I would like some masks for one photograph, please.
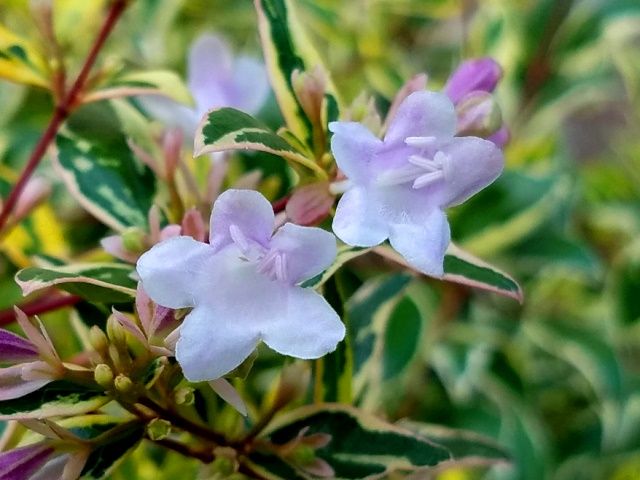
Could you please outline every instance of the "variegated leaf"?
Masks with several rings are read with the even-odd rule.
[[[91,390],[63,380],[49,383],[38,390],[18,398],[0,402],[0,420],[25,419],[38,419],[61,416],[73,416],[90,412],[99,408],[111,399],[101,391]]]
[[[329,436],[330,440],[327,445],[316,450],[316,456],[329,464],[334,471],[333,479],[365,479],[382,478],[390,472],[398,470],[413,470],[417,468],[431,467],[450,460],[451,453],[445,448],[398,427],[384,422],[379,419],[354,408],[339,404],[320,404],[300,408],[280,416],[269,428],[264,438],[276,446],[285,444],[296,438],[302,432],[306,435],[322,434]],[[268,478],[302,479],[311,477],[292,461],[273,454],[253,452],[249,457],[252,469]]]
[[[35,291],[54,286],[92,301],[119,303],[130,301],[136,294],[136,281],[131,277],[133,269],[130,265],[103,263],[101,264],[78,264],[47,268],[31,267],[19,271],[16,275],[15,279],[22,289],[24,296]]]
[[[263,123],[249,115],[233,108],[226,107],[209,112],[202,120],[196,134],[194,149],[194,155],[201,155],[207,153],[229,150],[255,150],[277,155],[292,163],[292,166],[300,165],[314,172],[316,176],[322,179],[327,179],[326,173],[312,160],[306,157],[285,140],[267,127]]]
[[[512,277],[493,266],[464,251],[457,246],[451,243],[445,255],[443,280],[493,292],[523,302],[523,293],[519,285]],[[413,268],[404,258],[389,246],[385,244],[374,248],[373,251],[408,268]]]
[[[54,159],[54,163],[69,191],[84,208],[103,223],[120,232],[131,226],[146,228],[147,216],[155,194],[155,180],[149,169],[140,164],[133,156],[127,144],[124,129],[132,123],[121,117],[125,113],[134,115],[131,109],[116,108],[105,102],[84,106],[69,120],[69,127],[75,134],[59,134],[56,143],[57,150]]]
[[[258,24],[263,51],[270,77],[272,86],[282,113],[289,129],[296,137],[302,139],[310,148],[313,144],[311,123],[296,96],[293,85],[292,77],[295,71],[302,72],[309,72],[317,68],[322,69],[328,79],[325,97],[324,116],[326,121],[337,120],[339,105],[335,91],[328,74],[322,65],[319,55],[305,35],[290,0],[255,0],[255,6],[258,16]]]
[[[106,476],[112,472],[128,453],[134,449],[143,438],[145,431],[144,424],[140,422],[134,421],[124,425],[118,426],[110,431],[106,431],[103,435],[94,440],[95,446],[88,458],[81,475],[83,479],[94,479],[111,478]]]
[[[49,89],[48,69],[44,60],[35,47],[28,41],[16,35],[0,24],[0,77],[13,82],[38,86]]]
[[[191,104],[193,100],[187,88],[182,80],[176,73],[166,70],[159,70],[155,71],[147,71],[126,73],[115,77],[105,85],[101,85],[99,89],[89,93],[83,97],[83,102],[88,103],[100,100],[139,95],[161,95],[181,103],[187,104]]]
[[[476,467],[487,467],[497,465],[503,465],[511,463],[511,456],[507,450],[492,439],[471,431],[455,429],[406,420],[402,420],[398,425],[417,434],[422,437],[447,448],[452,453],[452,459],[442,467],[447,468]]]

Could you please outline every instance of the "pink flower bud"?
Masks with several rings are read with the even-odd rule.
[[[496,87],[502,75],[502,70],[499,64],[493,59],[489,57],[483,57],[464,61],[449,78],[445,86],[444,90],[455,105],[464,97],[468,94],[475,91],[492,92]]]
[[[286,208],[286,214],[292,222],[301,225],[313,225],[318,223],[328,216],[334,202],[334,198],[329,191],[329,182],[319,182],[304,186],[296,190],[288,202]]]
[[[46,199],[51,193],[51,186],[49,181],[41,177],[32,177],[27,183],[19,198],[14,210],[14,217],[17,219],[21,219],[27,216],[32,210]]]

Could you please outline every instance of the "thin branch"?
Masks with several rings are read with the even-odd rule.
[[[176,427],[199,437],[210,441],[218,445],[223,446],[228,444],[227,439],[222,435],[202,425],[196,423],[180,415],[176,412],[162,406],[148,398],[142,397],[137,402],[156,413],[162,418],[168,421]]]
[[[83,299],[75,295],[65,295],[54,293],[50,295],[46,294],[40,297],[17,306],[28,316],[37,315],[53,311],[79,303]],[[9,308],[0,311],[0,325],[4,325],[12,323],[16,318],[15,312],[13,308]]]
[[[204,463],[211,463],[215,458],[213,452],[204,450],[197,450],[192,448],[187,445],[168,438],[157,440],[150,439],[147,435],[147,439],[160,446],[176,452],[184,456],[195,458]]]
[[[93,44],[75,81],[63,99],[56,107],[48,125],[35,147],[17,182],[13,187],[0,213],[0,231],[4,227],[20,196],[26,184],[41,161],[62,124],[77,105],[77,101],[87,81],[90,72],[102,47],[127,5],[127,0],[115,0],[111,5],[109,12],[101,29]]]

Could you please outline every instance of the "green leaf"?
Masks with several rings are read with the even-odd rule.
[[[99,479],[103,478],[112,471],[128,452],[134,449],[135,447],[143,438],[145,429],[143,424],[139,422],[132,422],[117,427],[101,435],[102,442],[98,440],[98,446],[94,448],[88,458],[84,468],[81,474],[83,479]]]
[[[421,314],[414,302],[409,297],[403,297],[394,307],[388,319],[384,333],[383,366],[382,376],[384,380],[391,379],[402,373],[416,354],[421,337],[422,325],[422,319]]]
[[[69,121],[70,133],[57,135],[54,163],[70,193],[86,210],[102,222],[117,231],[122,231],[129,227],[137,227],[146,228],[148,212],[152,204],[155,193],[155,180],[149,169],[141,165],[134,157],[127,144],[128,133],[123,130],[134,122],[125,122],[123,108],[117,108],[108,103],[85,105]],[[133,115],[132,109],[127,109],[127,115]]]
[[[54,381],[35,391],[19,398],[0,402],[0,420],[23,419],[39,419],[60,416],[72,416],[87,413],[97,409],[111,400],[101,391],[92,390],[63,380]]]
[[[22,289],[24,295],[49,287],[56,286],[64,290],[82,297],[90,301],[118,303],[131,301],[131,297],[135,297],[136,281],[131,278],[133,267],[123,264],[98,263],[94,264],[78,264],[47,268],[31,267],[21,270],[16,274],[15,279]]]
[[[227,150],[255,150],[277,155],[294,164],[299,164],[314,172],[320,178],[327,179],[326,173],[312,160],[306,157],[281,137],[271,130],[261,122],[250,115],[232,108],[226,107],[209,112],[202,120],[197,130],[194,148],[194,155],[198,156],[203,154]]]
[[[324,297],[339,315],[344,323],[347,331],[345,338],[337,346],[336,350],[314,362],[314,401],[319,402],[337,402],[351,404],[352,398],[353,356],[351,335],[349,333],[349,320],[344,307],[346,299],[350,296],[347,292],[341,275],[336,275],[325,284]]]
[[[476,195],[455,210],[453,231],[464,239],[460,243],[462,248],[477,255],[489,255],[509,248],[533,233],[564,205],[569,194],[571,185],[568,177],[555,177],[537,178],[513,172],[505,172],[495,184]]]
[[[294,71],[309,72],[315,68],[321,68],[329,78],[319,56],[301,28],[302,23],[296,16],[292,3],[288,0],[255,0],[255,6],[258,16],[258,24],[263,51],[272,86],[288,128],[296,137],[304,140],[309,147],[313,147],[312,124],[295,95],[292,78]],[[332,83],[329,79],[325,99],[325,116],[328,121],[337,119],[338,101]]]
[[[475,466],[485,467],[511,463],[511,455],[506,450],[491,438],[478,434],[472,431],[453,429],[406,420],[397,424],[439,445],[446,447],[452,453],[452,459],[449,463],[452,468]]]
[[[336,479],[349,479],[378,478],[390,472],[398,470],[412,470],[436,465],[449,460],[451,456],[448,450],[408,431],[382,421],[377,418],[351,407],[338,404],[321,404],[301,408],[280,416],[267,431],[266,438],[275,445],[282,445],[294,439],[304,429],[304,436],[320,433],[330,435],[331,439],[327,445],[316,450],[316,456],[326,461],[334,470]],[[255,452],[249,455],[253,468],[259,472],[271,476],[267,478],[284,478],[288,479],[307,478],[300,470],[292,464],[272,454]]]

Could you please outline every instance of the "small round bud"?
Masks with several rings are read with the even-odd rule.
[[[218,474],[222,474],[226,479],[231,474],[235,473],[236,469],[236,462],[231,458],[227,456],[217,456],[211,465],[211,470]]]
[[[124,249],[132,253],[138,253],[144,251],[146,247],[145,242],[146,234],[138,228],[133,227],[127,229],[121,234],[122,242]]]
[[[149,438],[154,441],[161,440],[169,436],[171,432],[171,423],[163,419],[155,418],[150,421],[146,428]]]
[[[107,352],[109,344],[106,334],[97,326],[95,325],[90,328],[89,333],[89,341],[91,345],[98,353],[103,354]]]
[[[189,387],[182,387],[177,389],[176,389],[174,393],[174,397],[176,404],[181,405],[193,405],[195,398],[194,393],[194,389]]]
[[[134,387],[134,384],[130,378],[120,373],[115,379],[114,383],[116,390],[122,393],[128,393],[132,391]]]
[[[106,389],[110,389],[113,385],[114,375],[112,369],[106,364],[100,364],[95,367],[94,373],[94,378],[97,384]]]
[[[295,448],[291,454],[291,458],[296,464],[304,466],[310,464],[316,459],[315,450],[311,447],[305,444],[301,444]]]

